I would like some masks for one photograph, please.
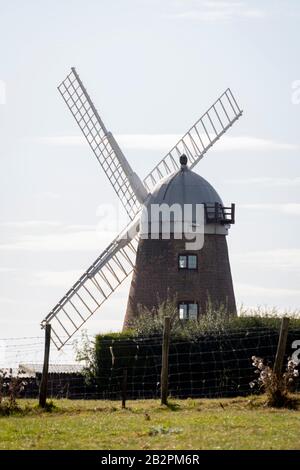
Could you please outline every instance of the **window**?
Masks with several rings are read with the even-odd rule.
[[[187,267],[187,256],[185,255],[180,255],[179,258],[179,268],[182,269],[186,269]]]
[[[194,303],[190,303],[189,305],[188,303],[188,319],[193,320],[197,320],[198,316],[198,304]]]
[[[197,255],[179,255],[178,260],[178,265],[179,269],[187,269],[196,270],[197,268]]]
[[[179,318],[182,320],[188,319],[188,305],[183,303],[182,303],[180,304],[179,305]]]
[[[195,255],[188,255],[188,269],[197,269],[197,256]]]
[[[189,302],[180,302],[178,306],[179,316],[180,320],[197,320],[198,316],[198,305],[197,303]]]

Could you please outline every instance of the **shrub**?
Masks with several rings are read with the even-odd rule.
[[[84,363],[84,367],[82,372],[86,379],[86,383],[90,383],[95,375],[96,365],[96,360],[95,356],[96,352],[95,346],[95,342],[90,339],[85,329],[81,335],[81,340],[76,340],[74,343],[76,361]]]
[[[20,394],[24,389],[26,383],[23,379],[18,376],[13,376],[12,368],[8,371],[0,368],[0,415],[9,415],[15,412],[21,411],[17,403],[17,399],[20,395]]]
[[[253,328],[263,328],[279,330],[282,316],[282,313],[275,308],[270,309],[261,307],[254,309],[245,309],[241,306],[238,316],[234,316],[229,314],[225,306],[221,305],[216,307],[210,302],[208,302],[206,313],[199,316],[198,320],[193,320],[183,321],[179,319],[176,298],[161,303],[156,309],[151,310],[144,308],[140,308],[138,316],[132,320],[129,326],[136,336],[148,337],[162,334],[165,315],[171,317],[171,335],[179,339],[194,340],[209,332],[214,333],[222,332],[230,330],[235,330]],[[286,315],[290,317],[289,329],[300,328],[300,317],[299,312],[290,312]]]
[[[177,342],[187,344],[180,347],[183,354],[188,354],[192,351],[199,349],[199,354],[207,354],[205,361],[211,361],[210,367],[216,367],[213,364],[215,353],[210,350],[209,343],[215,344],[214,348],[218,355],[218,360],[224,369],[222,373],[228,390],[245,391],[245,386],[249,392],[249,384],[252,374],[251,364],[249,358],[253,354],[263,354],[271,360],[275,352],[277,337],[280,327],[282,313],[274,309],[260,308],[247,310],[242,307],[239,312],[239,316],[231,316],[222,305],[216,308],[209,304],[205,315],[200,316],[198,320],[183,321],[179,319],[176,298],[159,304],[158,308],[151,311],[144,308],[139,310],[139,314],[131,322],[128,328],[121,332],[102,334],[96,335],[94,343],[86,336],[81,345],[77,344],[77,359],[85,361],[86,376],[91,384],[96,384],[98,391],[107,389],[116,391],[120,390],[120,385],[117,381],[117,375],[122,375],[120,371],[123,367],[130,369],[136,363],[136,351],[139,350],[139,361],[148,360],[153,353],[153,368],[155,364],[155,358],[162,351],[159,342],[162,336],[165,315],[171,317],[171,345]],[[289,312],[290,322],[289,326],[291,339],[300,329],[300,320],[298,312]],[[231,371],[226,370],[226,360],[234,360],[235,364]],[[235,378],[234,366],[239,375],[239,369],[243,368],[242,379]],[[231,347],[232,348],[243,349],[237,358],[236,353],[231,354]],[[210,374],[212,383],[215,383],[215,372],[204,369]],[[145,367],[141,361],[138,367]],[[149,348],[153,349],[152,353],[147,352]],[[154,342],[157,346],[154,352]],[[137,368],[132,373],[137,374]],[[147,347],[148,342],[153,345]],[[268,341],[264,340],[264,334]],[[200,350],[197,344],[201,344]]]
[[[289,359],[285,371],[279,375],[274,372],[272,367],[266,363],[262,358],[256,356],[252,356],[252,365],[256,368],[255,372],[259,377],[250,383],[250,387],[253,388],[256,386],[261,389],[266,393],[267,397],[266,405],[273,407],[280,408],[284,407],[291,408],[295,407],[296,403],[290,395],[291,392],[299,375],[298,366],[293,360]]]

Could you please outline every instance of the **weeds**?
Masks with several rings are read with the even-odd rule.
[[[158,425],[159,426],[154,426],[150,428],[149,432],[149,436],[163,435],[172,434],[178,434],[183,432],[183,429],[181,428],[175,428]]]
[[[27,383],[23,379],[18,376],[14,376],[12,369],[6,370],[0,368],[0,416],[8,416],[12,414],[20,411],[20,407],[17,403],[17,399],[20,395]]]
[[[54,411],[56,411],[57,407],[53,402],[51,399],[50,401],[46,401],[45,407],[42,409],[46,412],[50,413]]]
[[[251,328],[270,328],[279,329],[282,315],[275,307],[270,309],[263,307],[258,307],[255,309],[245,309],[242,305],[237,316],[230,313],[224,305],[215,305],[210,301],[208,302],[205,314],[201,314],[197,320],[183,321],[179,319],[178,313],[177,300],[173,298],[159,304],[157,308],[150,310],[146,308],[140,308],[139,313],[131,322],[129,326],[132,332],[139,336],[147,337],[162,334],[165,316],[171,317],[171,336],[188,340],[193,340],[208,332],[215,333],[221,333],[227,330],[235,330]],[[290,319],[290,328],[300,328],[300,312],[287,312]]]
[[[299,376],[298,365],[293,360],[289,359],[285,371],[279,375],[275,373],[270,365],[266,364],[264,360],[260,357],[252,356],[253,366],[256,368],[255,372],[259,377],[250,383],[251,388],[257,387],[265,392],[267,397],[266,405],[271,407],[280,408],[288,408],[293,409],[297,408],[297,402],[290,394],[294,387],[295,381]]]
[[[74,346],[76,361],[85,363],[81,374],[85,375],[86,381],[87,383],[91,383],[95,374],[96,370],[95,343],[88,335],[86,330],[82,330],[81,339],[74,342]]]

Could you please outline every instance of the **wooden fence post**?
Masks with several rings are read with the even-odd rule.
[[[286,351],[286,347],[288,334],[289,322],[289,318],[285,317],[282,318],[282,319],[279,338],[278,342],[276,355],[274,364],[273,371],[277,377],[280,377],[282,371],[285,352]]]
[[[127,390],[127,377],[128,373],[127,372],[127,368],[126,368],[124,369],[123,370],[122,390],[122,409],[124,409],[126,408]]]
[[[43,370],[42,375],[39,392],[39,406],[43,408],[45,407],[46,403],[47,393],[48,379],[49,357],[50,352],[51,330],[51,326],[50,324],[46,324],[45,329],[45,340],[44,359]]]
[[[162,356],[161,379],[161,405],[167,405],[168,393],[168,364],[169,354],[170,332],[170,317],[166,316],[164,319],[163,341],[162,344]]]

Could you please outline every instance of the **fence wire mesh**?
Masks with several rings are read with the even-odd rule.
[[[169,354],[169,395],[176,398],[227,397],[253,393],[250,384],[255,377],[251,356],[258,356],[273,365],[274,361],[279,335],[277,328],[248,328],[231,331],[208,332],[195,339],[171,339]],[[85,370],[66,364],[67,353],[61,356],[59,363],[50,364],[48,380],[48,396],[54,398],[87,399],[105,399],[120,400],[122,395],[124,371],[127,371],[126,395],[128,399],[158,398],[160,394],[160,383],[162,339],[159,335],[148,338],[139,337],[124,339],[104,337],[97,340],[95,359],[92,373],[86,374]],[[28,398],[37,398],[41,376],[44,341],[42,337],[35,337],[16,340],[0,340],[1,345],[5,344],[6,353],[5,362],[14,366],[13,374],[21,373],[26,383],[22,396]],[[286,351],[285,364],[289,357],[300,358],[300,330],[293,329],[289,333]]]

